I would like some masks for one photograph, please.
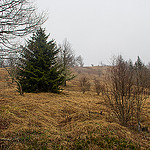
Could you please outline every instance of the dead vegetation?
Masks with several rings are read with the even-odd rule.
[[[68,82],[66,87],[61,94],[45,93],[25,93],[23,97],[16,91],[17,89],[15,84],[8,85],[4,79],[5,79],[7,73],[4,69],[0,69],[0,74],[1,78],[0,85],[0,149],[96,149],[145,149],[150,147],[150,132],[144,131],[139,133],[129,127],[124,127],[118,124],[118,121],[109,108],[105,104],[102,94],[97,95],[94,88],[94,82],[95,77],[99,78],[99,74],[95,71],[85,75],[87,75],[91,84],[91,90],[83,94],[80,90],[79,84],[80,74],[73,80]],[[143,127],[150,127],[150,103],[148,99],[144,108],[144,114],[141,121]],[[104,69],[100,71],[105,72]],[[78,72],[75,69],[74,72]]]

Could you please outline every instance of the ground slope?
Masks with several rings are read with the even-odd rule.
[[[102,95],[97,96],[93,89],[92,91],[89,91],[84,94],[80,91],[78,80],[80,75],[87,75],[92,81],[95,77],[99,77],[99,74],[92,68],[77,68],[78,70],[74,70],[74,74],[79,75],[73,80],[67,83],[67,87],[63,90],[61,94],[45,93],[25,93],[24,96],[20,96],[16,90],[16,84],[10,84],[10,81],[6,78],[7,74],[5,69],[0,69],[0,74],[1,78],[0,85],[0,149],[68,149],[138,149],[148,149],[150,146],[150,133],[146,132],[137,133],[137,132],[126,127],[119,125],[117,121],[110,111],[105,105]],[[149,119],[146,115],[143,122],[147,125],[149,125]],[[146,107],[147,115],[149,112],[150,104],[148,100]],[[87,72],[82,71],[87,69],[93,71]]]

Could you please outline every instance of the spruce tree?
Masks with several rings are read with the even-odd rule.
[[[63,84],[64,80],[64,76],[62,74],[63,71],[61,65],[57,63],[57,56],[59,52],[59,50],[54,40],[47,42],[49,35],[47,36],[44,29],[40,28],[31,38],[31,39],[27,41],[27,46],[23,48],[23,52],[21,56],[20,62],[18,66],[19,69],[18,74],[18,79],[22,87],[23,92],[59,92],[60,88],[58,87]]]

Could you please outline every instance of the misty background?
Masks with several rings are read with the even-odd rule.
[[[57,44],[62,44],[65,38],[70,42],[74,51],[76,55],[80,55],[83,57],[85,66],[90,66],[91,64],[98,65],[102,62],[106,64],[110,64],[110,59],[112,56],[121,54],[124,59],[131,59],[132,61],[136,61],[138,55],[146,65],[150,60],[149,56],[150,44],[150,0],[86,0],[36,0],[35,2],[37,6],[39,11],[47,11],[49,18],[42,27],[45,27],[47,33],[50,33],[50,37],[56,40]]]

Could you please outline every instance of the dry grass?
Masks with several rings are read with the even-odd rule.
[[[24,96],[20,96],[16,89],[16,84],[8,86],[8,85],[4,79],[7,75],[5,69],[0,69],[0,74],[1,78],[0,85],[0,149],[43,149],[47,147],[49,149],[85,149],[83,148],[92,149],[119,149],[118,145],[122,146],[122,149],[131,149],[135,146],[137,149],[140,144],[142,149],[150,148],[150,133],[144,132],[138,133],[128,128],[123,127],[118,124],[117,121],[110,111],[105,105],[103,100],[102,95],[98,96],[96,94],[93,90],[83,94],[78,86],[78,80],[80,75],[85,73],[89,77],[91,82],[96,77],[98,77],[98,75],[95,68],[91,68],[92,71],[87,73],[83,72],[80,72],[78,77],[71,81],[66,84],[68,84],[61,94],[45,93],[25,93]],[[145,112],[145,117],[143,117],[143,124],[150,127],[150,103],[149,99],[146,103]],[[80,70],[90,70],[90,68],[83,68]],[[77,75],[80,68],[77,67],[78,71],[74,70]]]

